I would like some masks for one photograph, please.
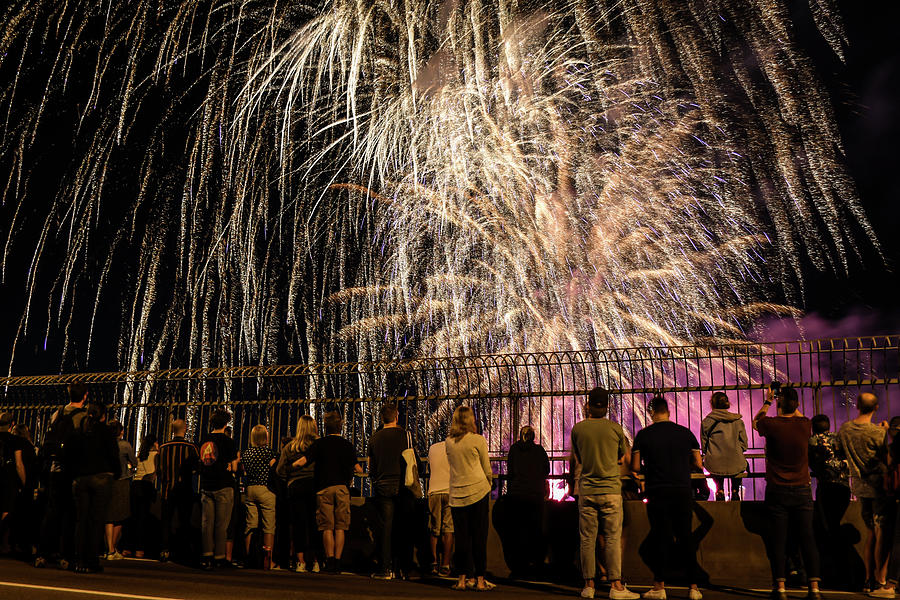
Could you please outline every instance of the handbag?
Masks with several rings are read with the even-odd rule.
[[[404,480],[405,487],[412,493],[415,498],[423,498],[423,491],[419,475],[418,464],[417,458],[413,447],[412,436],[410,432],[407,432],[407,447],[401,454],[406,464]]]

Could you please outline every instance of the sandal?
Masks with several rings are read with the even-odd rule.
[[[465,585],[460,586],[458,582],[453,584],[450,588],[451,590],[456,591],[466,591],[467,589],[467,585],[463,584]]]
[[[479,588],[476,584],[475,591],[482,592],[490,591],[495,589],[496,585],[484,579],[484,586]]]

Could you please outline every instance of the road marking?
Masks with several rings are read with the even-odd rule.
[[[77,594],[133,599],[138,600],[182,600],[174,598],[150,596],[92,590],[68,588],[27,584],[0,581],[0,586],[5,586],[40,590],[72,593]]]

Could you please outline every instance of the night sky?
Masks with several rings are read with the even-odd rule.
[[[853,260],[848,274],[838,272],[818,273],[810,268],[806,281],[806,310],[815,316],[805,322],[805,335],[859,335],[900,332],[900,311],[897,299],[898,279],[895,271],[900,262],[900,212],[897,201],[900,196],[900,48],[897,35],[898,3],[877,3],[854,0],[839,1],[849,42],[846,64],[838,60],[817,31],[809,11],[808,0],[793,0],[790,4],[799,44],[803,47],[831,95],[845,145],[847,166],[857,185],[862,203],[874,226],[883,252],[880,256],[870,243],[860,242],[861,256]],[[27,243],[18,243],[9,258],[4,280],[0,286],[0,309],[6,317],[0,327],[0,364],[8,366],[11,346],[24,306],[23,290],[31,239],[37,231],[13,232],[13,240],[25,236]],[[67,147],[66,129],[73,127],[75,111],[63,111],[50,117],[63,132],[55,143],[44,137],[40,153],[44,171],[38,171],[31,189],[36,198],[29,206],[41,207],[41,194],[52,194],[55,176],[39,181],[48,173],[60,177],[59,165],[65,164],[72,147]],[[45,351],[41,336],[30,336],[19,348],[14,374],[59,371],[58,352],[52,339]],[[100,324],[100,337],[109,339],[109,361],[100,361],[91,368],[115,368],[115,329],[108,321]],[[0,209],[0,227],[6,240],[14,203],[9,202]],[[121,150],[124,156],[140,157],[140,133],[132,136],[132,145]],[[134,193],[127,183],[130,173],[113,173],[113,177],[122,179],[121,194]],[[114,318],[116,308],[111,301],[104,308],[104,319]],[[47,320],[43,315],[34,317],[36,323]],[[126,270],[120,275],[124,278],[135,276]],[[9,78],[10,70],[5,70],[0,77]]]

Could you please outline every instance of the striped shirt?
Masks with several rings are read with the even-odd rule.
[[[182,437],[176,437],[160,446],[158,458],[159,462],[158,476],[163,499],[168,499],[173,488],[177,485],[191,485],[193,473],[197,470],[199,462],[199,453],[196,446]]]

